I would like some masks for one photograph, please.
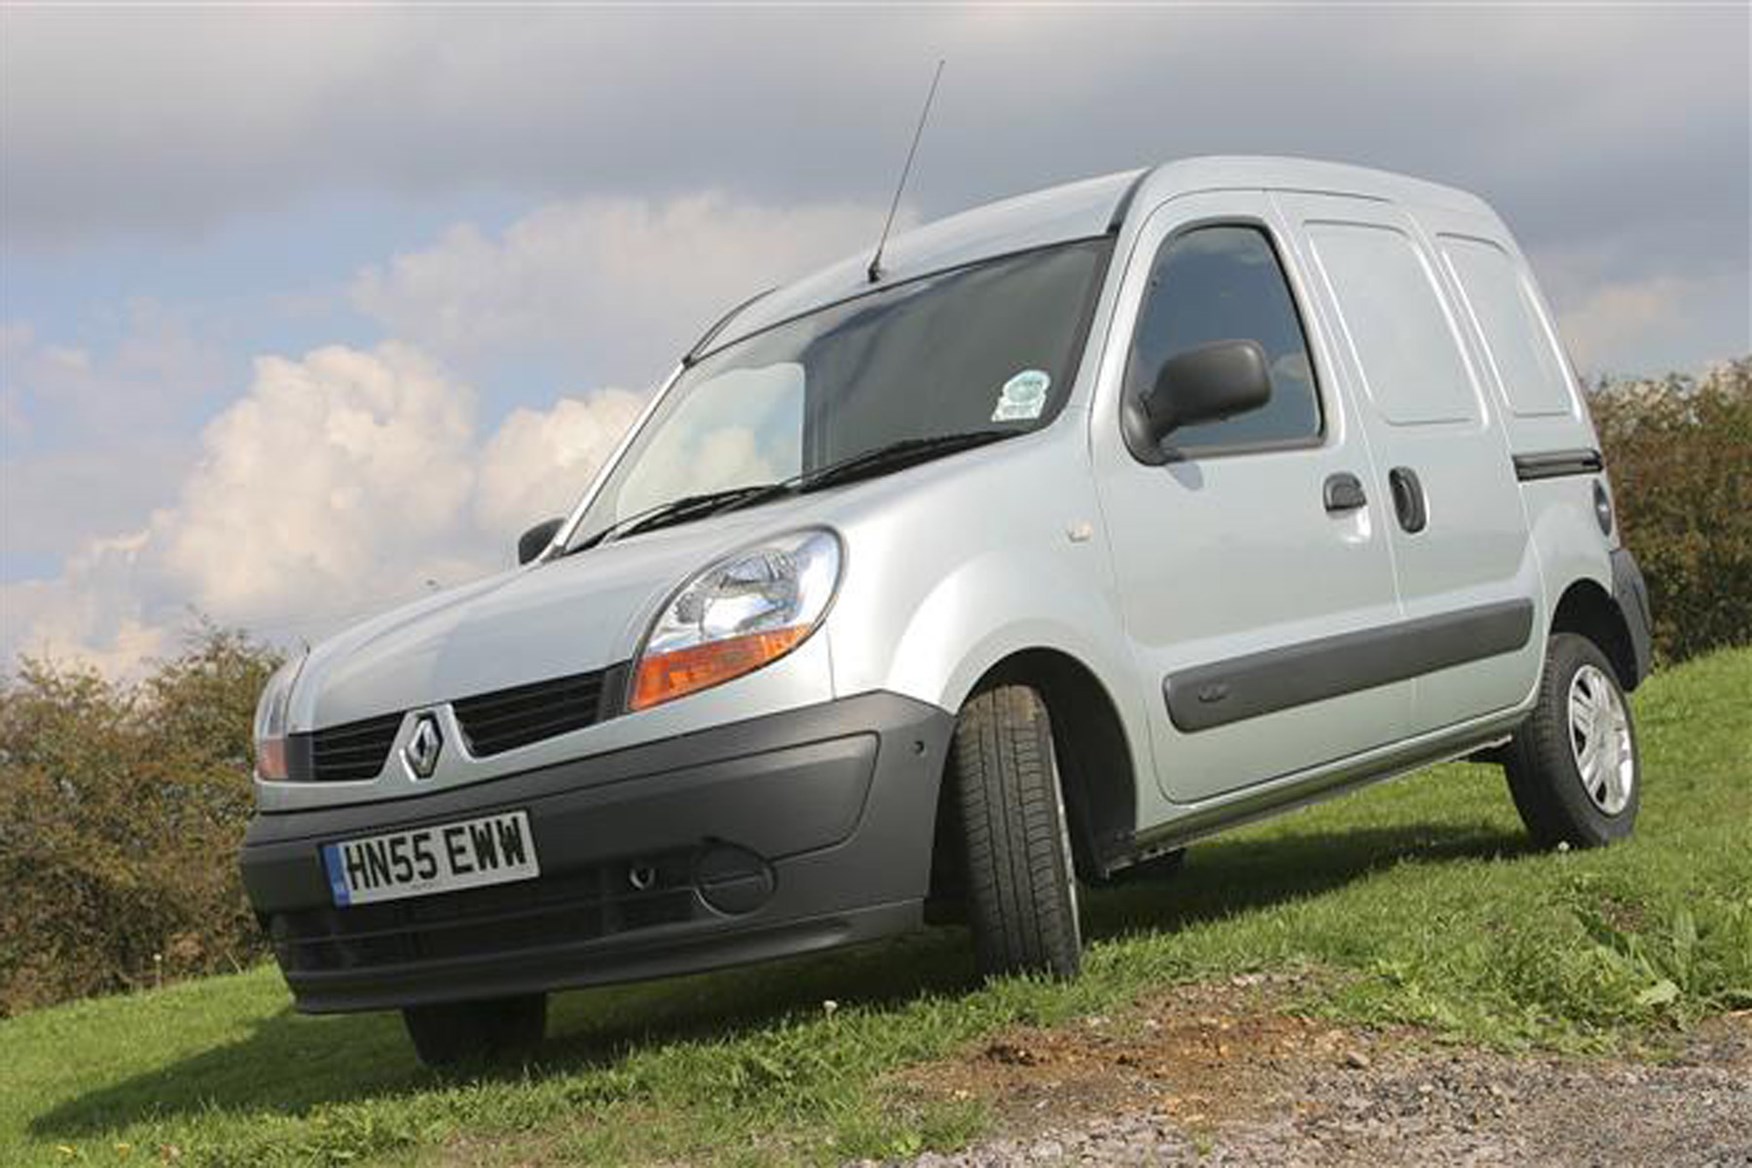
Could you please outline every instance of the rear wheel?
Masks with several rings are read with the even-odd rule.
[[[529,1059],[540,1045],[545,1033],[547,995],[535,994],[480,1001],[461,1002],[407,1008],[402,1011],[404,1022],[421,1064],[434,1069],[468,1065],[515,1064]]]
[[[1550,638],[1536,706],[1503,754],[1511,795],[1531,836],[1543,846],[1597,847],[1630,836],[1640,804],[1641,766],[1630,707],[1609,661],[1598,647],[1583,636],[1562,632]]]
[[[1006,685],[984,691],[967,700],[956,723],[952,752],[952,768],[965,842],[968,914],[981,973],[990,976],[1025,972],[1072,978],[1079,971],[1081,944],[1074,866],[1047,709],[1038,692],[1026,686]]]

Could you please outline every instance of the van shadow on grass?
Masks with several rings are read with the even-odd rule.
[[[545,1075],[616,1066],[631,1050],[732,1038],[802,1013],[814,1013],[827,998],[869,1009],[896,1008],[921,996],[964,994],[975,984],[970,949],[963,929],[933,929],[885,944],[737,970],[556,996],[540,1064],[527,1073]],[[289,1007],[258,1022],[248,1037],[72,1099],[30,1123],[36,1137],[73,1140],[122,1129],[135,1122],[219,1112],[299,1116],[322,1104],[394,1098],[442,1087],[446,1080],[417,1066],[396,1014],[317,1018],[297,1017]],[[1523,837],[1490,824],[1429,823],[1218,840],[1195,847],[1183,872],[1093,893],[1085,898],[1086,934],[1092,939],[1178,929],[1325,893],[1400,862],[1433,863],[1521,854],[1529,849]],[[525,1070],[505,1073],[520,1081]]]

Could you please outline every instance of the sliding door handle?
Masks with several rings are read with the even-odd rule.
[[[1346,512],[1364,507],[1367,501],[1361,481],[1353,474],[1345,472],[1331,474],[1325,481],[1323,488],[1323,499],[1325,510],[1334,514]]]
[[[1397,518],[1402,529],[1409,533],[1417,533],[1424,529],[1428,520],[1427,504],[1421,483],[1416,473],[1409,468],[1401,466],[1390,469],[1388,479]]]

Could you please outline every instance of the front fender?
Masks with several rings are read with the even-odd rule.
[[[1081,662],[1114,693],[1127,689],[1114,681],[1127,675],[1116,609],[1110,598],[1098,596],[1086,574],[1065,571],[1066,565],[1000,554],[989,554],[955,568],[924,595],[899,636],[883,688],[924,700],[951,711],[958,709],[979,682],[1000,661],[1026,650],[1045,649],[1060,652]],[[1042,606],[1041,598],[1052,597],[1052,603]]]

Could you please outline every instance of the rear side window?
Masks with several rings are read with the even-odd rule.
[[[1169,442],[1176,452],[1298,444],[1318,439],[1322,426],[1316,386],[1303,329],[1277,256],[1265,234],[1254,226],[1222,225],[1195,229],[1167,240],[1155,259],[1127,365],[1126,391],[1139,396],[1150,388],[1165,361],[1210,342],[1251,339],[1259,342],[1269,360],[1272,391],[1266,407],[1231,419],[1176,429]]]
[[[1457,237],[1442,237],[1442,249],[1456,277],[1510,409],[1519,416],[1568,414],[1571,400],[1568,377],[1550,335],[1513,260],[1503,250],[1486,241]]]
[[[1325,222],[1308,224],[1308,235],[1331,285],[1340,314],[1353,343],[1370,399],[1390,424],[1412,424],[1471,420],[1477,416],[1476,400],[1464,360],[1428,267],[1408,237],[1391,227]]]

